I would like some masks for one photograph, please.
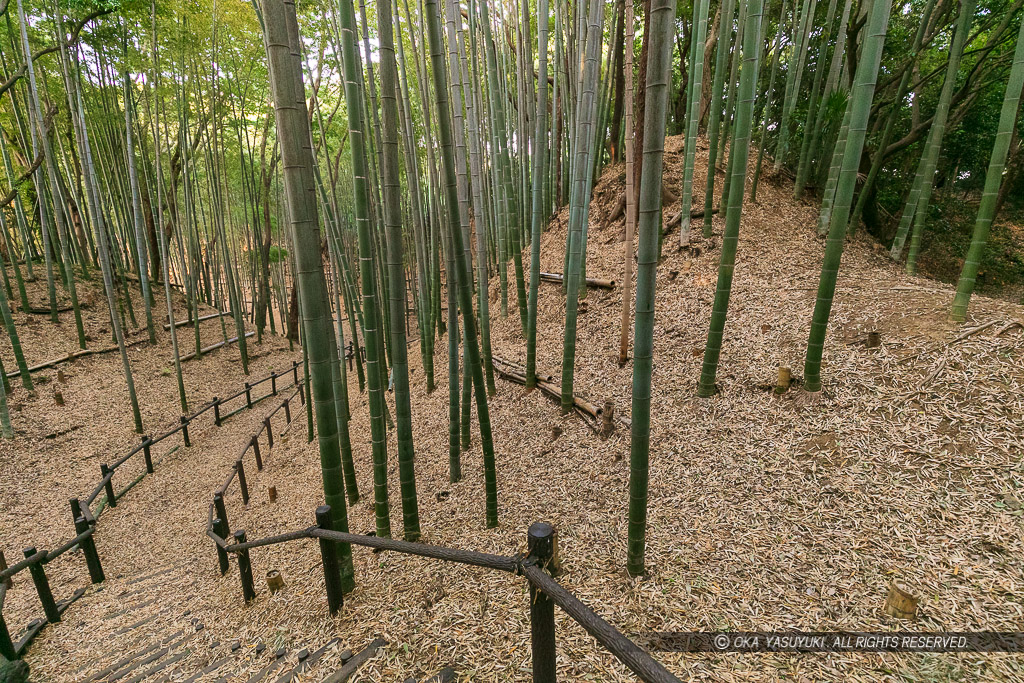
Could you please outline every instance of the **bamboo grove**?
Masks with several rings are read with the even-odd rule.
[[[0,9],[0,150],[4,159],[0,307],[16,367],[4,370],[0,393],[3,434],[13,436],[6,396],[35,388],[19,340],[15,312],[73,317],[81,350],[105,344],[84,334],[79,292],[84,282],[101,289],[138,432],[144,430],[124,338],[133,329],[170,337],[181,409],[190,404],[180,364],[211,341],[200,338],[200,305],[218,308],[222,341],[234,344],[246,373],[251,336],[285,335],[303,350],[326,499],[340,530],[347,530],[346,508],[371,488],[378,536],[394,534],[388,461],[397,458],[402,536],[420,538],[409,352],[420,355],[426,392],[436,389],[435,356],[447,352],[450,479],[462,479],[462,457],[474,451],[473,424],[482,461],[486,527],[500,525],[500,450],[492,438],[489,405],[497,393],[490,329],[493,315],[511,319],[521,330],[527,389],[536,387],[541,240],[553,215],[567,207],[560,300],[565,314],[560,384],[562,413],[572,408],[580,302],[585,295],[592,193],[605,168],[624,177],[621,217],[625,241],[618,361],[633,364],[627,570],[643,574],[650,431],[657,269],[662,253],[719,235],[720,264],[700,376],[675,391],[713,398],[723,348],[729,344],[728,309],[744,209],[764,182],[791,182],[794,198],[821,207],[815,229],[825,242],[816,300],[807,336],[803,386],[812,400],[827,382],[828,325],[845,242],[862,225],[913,275],[938,214],[936,197],[953,187],[981,191],[977,219],[950,316],[962,322],[985,259],[993,219],[1024,185],[1019,105],[1024,78],[1021,0],[648,0],[378,0],[236,0],[73,3],[9,0]],[[684,172],[666,173],[663,163],[666,134],[684,137]],[[353,395],[365,392],[370,434],[350,430]],[[192,325],[166,325],[176,298],[185,301]],[[26,282],[45,282],[46,302],[30,302]],[[372,473],[356,472],[353,451],[371,453]],[[351,554],[341,547],[343,583],[352,589]],[[697,158],[714,171],[695,183]]]

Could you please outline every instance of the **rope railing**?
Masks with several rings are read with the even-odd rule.
[[[116,507],[117,501],[146,476],[155,472],[151,448],[179,433],[186,448],[191,446],[188,428],[192,422],[209,411],[214,410],[214,422],[219,427],[227,418],[291,387],[295,387],[295,392],[286,402],[298,394],[304,398],[298,372],[299,362],[295,361],[288,370],[281,372],[272,371],[269,375],[252,383],[246,383],[245,388],[225,399],[215,398],[191,414],[181,416],[179,424],[167,431],[154,437],[142,435],[140,443],[111,464],[101,463],[101,479],[85,499],[73,498],[69,500],[76,535],[50,551],[25,548],[23,560],[7,566],[0,552],[0,655],[11,660],[19,658],[28,645],[46,624],[59,622],[64,611],[85,592],[85,588],[76,589],[71,597],[62,601],[55,600],[44,566],[76,548],[82,549],[92,584],[102,583],[105,578],[94,540],[98,519],[105,507]],[[30,624],[17,642],[13,641],[3,616],[3,605],[13,577],[28,569],[46,619],[37,619]],[[138,453],[144,453],[145,472],[126,485],[119,493],[115,492],[113,482],[115,473]],[[226,415],[220,415],[220,406],[242,396],[246,396],[246,404]],[[271,383],[271,392],[263,396],[252,398],[251,388],[267,382]],[[292,376],[293,382],[283,387],[276,386],[279,378]],[[263,422],[259,434],[269,426],[269,415]],[[93,512],[92,507],[101,493],[106,493]],[[283,408],[279,405],[270,413],[271,417]]]

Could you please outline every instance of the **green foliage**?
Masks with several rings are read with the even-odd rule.
[[[288,256],[288,250],[277,245],[271,245],[269,252],[269,259],[271,263],[278,263],[286,260]]]

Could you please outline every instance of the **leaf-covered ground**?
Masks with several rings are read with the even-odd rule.
[[[909,276],[867,240],[854,239],[845,253],[824,357],[824,391],[819,402],[806,402],[798,385],[824,245],[814,234],[815,209],[792,201],[788,183],[763,182],[757,204],[746,204],[716,398],[699,399],[695,393],[715,285],[722,225],[716,217],[714,237],[679,251],[677,231],[667,234],[657,283],[647,577],[633,580],[625,575],[629,434],[622,424],[604,441],[577,415],[561,417],[551,400],[501,379],[491,407],[498,472],[500,528],[485,529],[481,456],[474,418],[472,448],[463,455],[463,481],[448,482],[446,340],[437,342],[436,391],[427,396],[416,344],[410,346],[417,481],[424,542],[505,554],[523,551],[528,523],[543,519],[556,525],[565,572],[558,580],[627,635],[686,630],[1018,630],[1024,614],[1024,477],[1024,328],[1024,307],[976,296],[964,325],[947,322],[952,287]],[[341,635],[353,648],[380,634],[391,643],[362,670],[365,680],[390,681],[426,675],[452,663],[464,681],[525,681],[530,667],[528,599],[523,580],[483,570],[355,549],[357,586],[337,618],[327,616],[318,548],[308,541],[252,551],[256,579],[275,568],[285,575],[286,589],[272,596],[260,582],[258,600],[243,608],[236,572],[219,577],[212,543],[204,536],[206,504],[262,414],[259,410],[216,433],[205,432],[194,446],[140,486],[101,523],[100,546],[117,572],[132,575],[160,562],[187,559],[192,582],[166,595],[166,604],[201,618],[215,641],[299,643]],[[1021,655],[839,654],[804,655],[659,653],[655,656],[679,676],[727,680],[1020,680],[1024,675]],[[322,497],[316,444],[307,444],[302,411],[292,411],[299,421],[279,437],[263,472],[248,477],[254,498],[246,510],[235,492],[227,502],[232,524],[256,538],[308,526]],[[589,291],[579,325],[575,392],[600,406],[610,398],[623,418],[630,414],[631,367],[616,364],[622,288]],[[587,275],[622,280],[622,221],[604,221],[622,192],[622,167],[608,169],[596,187],[590,214]],[[626,669],[567,617],[558,615],[559,673],[564,680],[632,681]],[[78,625],[47,630],[29,660],[49,680],[74,680],[64,661],[95,638],[87,600],[68,614]],[[353,532],[374,529],[366,397],[352,391],[352,430],[361,500],[348,511]],[[564,309],[558,285],[541,284],[538,368],[554,376],[560,373]],[[521,365],[526,351],[512,297],[510,315],[500,320],[497,283],[491,282],[493,354]],[[897,622],[881,613],[887,587],[894,581],[921,597],[917,622]],[[561,272],[567,211],[544,234],[542,270]],[[400,537],[401,512],[393,430],[389,466],[392,530]],[[680,139],[667,140],[666,181],[681,185]],[[780,397],[770,391],[780,366],[791,367],[798,384]],[[881,347],[866,347],[869,331],[880,332]],[[63,514],[64,501],[56,500],[47,515]],[[21,485],[30,490],[51,484],[33,479]],[[167,385],[164,406],[174,404],[173,384]],[[266,486],[278,490],[278,502],[268,503]],[[8,514],[24,515],[28,507],[16,502]],[[695,187],[704,188],[704,169],[697,168]]]

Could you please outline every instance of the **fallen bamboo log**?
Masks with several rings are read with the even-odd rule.
[[[525,386],[526,380],[525,370],[506,361],[492,357],[492,361],[496,360],[501,367],[494,368],[506,379]],[[595,428],[603,412],[602,408],[580,397],[573,395],[573,405],[576,410],[595,422],[591,426]],[[538,374],[537,381],[537,387],[546,394],[559,401],[561,400],[561,388],[553,382],[554,378],[548,375],[546,380]]]
[[[586,418],[588,425],[596,431],[601,430],[601,420],[604,414],[604,410],[596,404],[578,396],[573,396],[574,407],[579,414]],[[503,379],[525,386],[525,369],[499,357],[492,356],[492,360],[495,364],[495,369]],[[561,389],[553,375],[548,375],[537,372],[537,386],[546,394],[559,401],[561,400]],[[627,429],[631,429],[631,419],[615,414],[614,421],[622,425]]]
[[[673,228],[681,224],[682,210],[668,220],[665,224],[663,230],[663,234],[667,234]],[[706,212],[702,209],[695,211],[691,211],[690,216],[691,219],[699,218],[703,218]],[[712,215],[719,213],[719,209],[715,207],[712,211]]]
[[[199,317],[199,322],[203,322],[209,320],[218,318],[224,316],[231,316],[233,315],[231,311],[218,312]],[[175,322],[175,327],[178,328],[188,325],[192,325],[193,321],[190,317],[184,320]],[[170,327],[170,323],[166,323],[162,326],[165,331],[169,331]]]
[[[204,354],[238,341],[238,337],[236,336],[201,349],[201,353]],[[180,361],[183,362],[194,359],[196,356],[196,351],[180,358]],[[255,331],[245,332],[245,337],[247,338],[255,336]]]
[[[29,374],[45,369],[50,368],[65,362],[72,362],[78,359],[90,356],[104,354],[119,351],[117,344],[112,346],[99,349],[89,349],[72,352],[62,357],[54,359],[28,367]],[[147,339],[141,339],[126,344],[126,349],[136,345],[149,342]],[[20,371],[14,371],[6,375],[10,380],[20,376]]]
[[[616,280],[593,278],[586,278],[586,284],[590,287],[604,289],[614,289],[616,284]],[[562,283],[564,279],[563,273],[550,273],[542,272],[539,274],[541,280],[558,283]]]
[[[31,306],[27,312],[31,314],[48,315],[52,312],[49,307],[39,307]],[[68,312],[74,309],[70,306],[60,306],[56,309],[58,313]],[[80,308],[85,308],[85,305],[80,305]]]

